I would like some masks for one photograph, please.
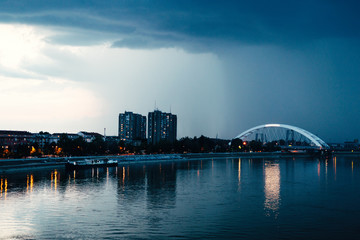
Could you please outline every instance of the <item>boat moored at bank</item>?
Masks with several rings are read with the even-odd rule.
[[[118,164],[118,160],[110,159],[104,158],[106,159],[87,159],[75,161],[71,161],[69,160],[65,165],[67,169],[80,169],[84,168],[101,167],[106,167],[117,166]]]

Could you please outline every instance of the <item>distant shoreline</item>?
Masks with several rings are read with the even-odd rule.
[[[120,155],[98,156],[63,157],[41,158],[6,159],[0,159],[0,173],[24,168],[28,169],[33,168],[48,167],[65,165],[68,160],[77,161],[75,160],[90,159],[109,158],[118,160],[120,165],[134,163],[138,163],[170,161],[193,160],[227,158],[278,158],[283,159],[295,157],[312,157],[317,158],[322,156],[316,154],[308,153],[269,152],[228,152],[224,153],[197,153],[175,154],[161,154],[139,155]],[[360,157],[360,152],[334,152],[332,156],[349,156]]]

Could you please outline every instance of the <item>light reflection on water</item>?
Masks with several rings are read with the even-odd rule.
[[[4,199],[6,199],[7,193],[7,178],[1,178],[0,185],[0,197],[3,197],[4,194]]]
[[[47,239],[52,238],[75,239],[124,239],[214,238],[220,239],[227,238],[277,239],[282,238],[294,239],[313,238],[319,239],[336,238],[360,238],[358,218],[360,211],[360,159],[338,157],[329,160],[319,159],[215,159],[126,165],[115,168],[100,168],[72,171],[67,171],[63,168],[21,171],[0,175],[0,239]]]
[[[265,194],[265,201],[264,203],[265,209],[268,215],[270,215],[270,212],[274,213],[276,217],[278,215],[280,196],[280,168],[279,163],[269,162],[265,162],[265,184],[264,188]]]
[[[241,184],[241,160],[239,157],[238,162],[238,190],[240,190]]]

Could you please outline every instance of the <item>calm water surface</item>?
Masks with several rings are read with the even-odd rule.
[[[63,168],[22,171],[0,174],[0,239],[179,239],[360,239],[360,159],[355,157],[336,157],[326,160],[300,158],[294,159],[241,159],[235,158],[135,164],[109,168],[67,171]]]

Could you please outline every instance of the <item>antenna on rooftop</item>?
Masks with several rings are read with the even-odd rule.
[[[157,110],[156,101],[155,99],[155,103],[154,110]]]
[[[106,138],[106,128],[104,128],[104,138]]]

